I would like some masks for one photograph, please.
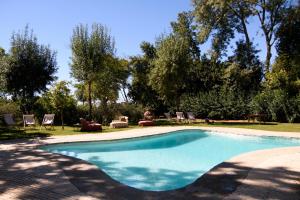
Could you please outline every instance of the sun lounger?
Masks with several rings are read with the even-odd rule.
[[[35,126],[36,125],[35,122],[34,115],[32,114],[30,115],[23,115],[23,120],[24,128],[26,128],[26,126]]]
[[[46,130],[47,128],[45,127],[50,126],[50,128],[53,128],[53,126],[55,114],[45,114],[40,128],[41,129],[43,125],[45,128]]]

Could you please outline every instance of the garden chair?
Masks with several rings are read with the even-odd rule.
[[[124,128],[128,127],[128,117],[126,116],[121,116],[120,115],[119,120],[114,120],[110,123],[110,127],[113,128]]]
[[[185,117],[183,112],[176,112],[177,119],[176,117],[177,121],[178,122],[185,121],[186,118]]]
[[[33,114],[29,115],[23,115],[23,120],[24,128],[26,128],[26,126],[36,126],[34,116]]]
[[[189,123],[194,122],[196,122],[196,119],[193,113],[191,112],[187,112],[187,116]]]
[[[13,114],[3,114],[3,118],[6,125],[10,127],[18,127],[19,128],[18,124],[14,121],[13,116]]]
[[[171,121],[172,119],[170,112],[166,113],[164,113],[164,114],[168,121]]]
[[[41,124],[40,130],[41,130],[43,125],[45,128],[46,130],[48,125],[49,127],[50,125],[50,130],[51,128],[54,129],[53,125],[54,121],[55,114],[45,114],[43,118],[43,120]]]

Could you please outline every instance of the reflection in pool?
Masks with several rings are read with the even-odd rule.
[[[300,140],[296,139],[276,137],[264,137],[246,136],[216,133],[199,130],[183,130],[157,136],[107,142],[87,142],[63,144],[51,145],[42,147],[42,149],[82,159],[87,161],[96,165],[114,179],[122,183],[139,189],[155,191],[161,191],[175,189],[183,187],[193,182],[216,165],[232,157],[243,153],[261,149],[266,149],[291,146],[300,146]]]

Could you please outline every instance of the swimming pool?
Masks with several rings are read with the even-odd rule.
[[[227,134],[198,130],[182,130],[156,136],[123,140],[104,142],[86,142],[62,144],[43,146],[42,149],[52,152],[75,157],[87,161],[96,165],[114,179],[126,185],[140,189],[154,191],[162,191],[175,189],[183,187],[193,182],[216,165],[230,158],[239,154],[256,150],[293,146],[300,146],[300,140],[291,138],[246,136],[226,133]]]

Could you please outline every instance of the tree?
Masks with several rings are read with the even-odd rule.
[[[70,90],[68,87],[68,83],[65,81],[61,81],[57,83],[56,83],[54,87],[51,90],[49,94],[51,104],[56,111],[60,113],[61,121],[62,125],[62,129],[64,129],[64,111],[66,107],[73,103],[73,99],[71,95],[70,94]]]
[[[229,42],[234,36],[235,31],[244,35],[247,47],[250,47],[251,43],[247,27],[247,19],[251,14],[251,7],[249,1],[229,0],[231,1],[223,0],[193,0],[194,11],[193,12],[195,16],[195,21],[197,25],[199,31],[198,36],[200,43],[206,42],[210,35],[213,35],[212,41],[212,45],[214,52],[212,56],[214,58],[219,58],[226,49]]]
[[[131,57],[129,63],[132,76],[132,82],[129,88],[129,95],[133,100],[135,102],[152,109],[156,112],[160,113],[163,109],[163,103],[160,99],[156,91],[148,84],[149,80],[149,75],[153,66],[153,61],[156,57],[156,48],[151,44],[146,42],[142,42],[140,47],[144,55],[140,56]]]
[[[9,68],[6,74],[7,86],[7,91],[12,94],[13,98],[21,101],[21,110],[24,112],[30,112],[35,98],[34,98],[37,93],[43,92],[47,90],[46,86],[55,80],[57,78],[53,75],[57,70],[56,57],[56,53],[50,50],[49,46],[42,45],[38,44],[37,38],[33,34],[33,32],[28,30],[28,26],[26,26],[24,32],[13,33],[11,40],[11,45],[9,61]]]
[[[128,76],[127,72],[128,72],[125,61],[112,57],[111,56],[109,60],[107,57],[105,67],[101,72],[101,73],[98,72],[96,76],[95,85],[94,92],[95,90],[95,97],[100,100],[103,112],[103,117],[105,121],[107,121],[107,117],[109,117],[105,114],[110,112],[108,112],[108,102],[112,103],[117,101],[119,93],[119,91],[122,87],[122,85],[126,80]]]
[[[185,39],[171,34],[157,42],[157,50],[156,54],[157,58],[153,62],[154,67],[151,70],[149,78],[149,82],[150,86],[154,89],[165,102],[176,106],[177,109],[179,109],[180,103],[180,96],[184,93],[186,80],[190,66],[191,68],[192,61],[192,57],[189,46]]]
[[[252,95],[256,93],[260,90],[260,85],[262,78],[262,64],[259,59],[257,55],[257,50],[251,45],[249,50],[248,46],[243,40],[239,40],[241,41],[236,42],[236,48],[234,51],[234,55],[229,57],[227,62],[228,66],[225,71],[224,76],[225,82],[224,80],[225,85],[235,91],[247,96]]]
[[[179,13],[178,16],[177,21],[173,22],[171,22],[172,29],[174,34],[178,36],[177,37],[185,38],[185,39],[187,42],[194,60],[199,60],[200,56],[200,50],[198,46],[199,44],[198,40],[196,38],[197,35],[195,31],[195,26],[192,25],[193,21],[193,16],[191,12],[181,12],[183,13]]]
[[[5,96],[7,86],[6,81],[7,83],[6,76],[7,72],[9,68],[8,57],[8,55],[6,54],[4,49],[0,47],[0,98]]]
[[[211,34],[213,40],[212,45],[214,52],[213,57],[217,58],[221,56],[222,52],[226,51],[228,45],[231,39],[235,38],[235,31],[244,35],[245,42],[250,58],[251,46],[252,42],[250,39],[247,26],[249,17],[257,16],[261,25],[261,28],[265,38],[267,53],[265,62],[266,72],[269,72],[270,62],[272,56],[271,51],[273,44],[277,41],[276,33],[280,24],[281,24],[284,14],[288,7],[289,0],[246,0],[242,1],[236,0],[193,0],[195,20],[199,31],[198,36],[200,43],[205,43]]]
[[[284,16],[284,14],[287,10],[287,4],[290,0],[256,0],[252,7],[254,13],[258,18],[260,22],[262,31],[263,31],[265,38],[267,52],[266,54],[266,58],[265,62],[266,72],[270,72],[270,66],[271,56],[272,58],[271,50],[273,45],[277,40],[277,34],[278,28],[283,21],[282,20]]]
[[[81,24],[73,29],[73,34],[71,39],[72,59],[71,68],[72,72],[72,76],[80,82],[85,82],[88,86],[88,92],[89,114],[91,117],[92,113],[92,98],[91,94],[92,90],[92,84],[95,80],[98,72],[104,69],[105,65],[105,60],[110,57],[114,55],[115,51],[114,43],[114,39],[110,35],[106,27],[100,24],[93,24],[91,32],[89,33],[88,27]]]

